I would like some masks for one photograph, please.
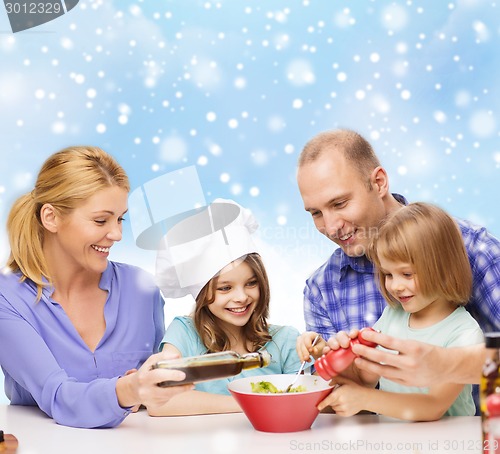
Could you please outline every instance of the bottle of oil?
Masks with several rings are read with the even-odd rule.
[[[498,448],[498,439],[496,440],[490,436],[490,419],[495,416],[490,414],[488,407],[492,408],[490,403],[498,398],[495,394],[500,394],[500,332],[485,333],[486,359],[483,368],[480,386],[480,405],[482,422],[483,448],[484,453],[491,454],[496,453]]]
[[[265,367],[269,365],[271,360],[271,355],[265,350],[261,350],[256,352],[240,355],[233,351],[228,351],[162,361],[156,363],[152,368],[157,368],[177,370],[183,371],[186,375],[185,379],[181,381],[165,381],[158,384],[162,387],[174,386],[182,384],[213,380],[236,375],[243,370]]]

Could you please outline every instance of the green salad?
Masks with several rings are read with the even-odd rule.
[[[275,385],[270,382],[265,381],[261,381],[257,383],[251,382],[251,389],[253,393],[274,394],[281,393],[285,393],[285,390],[279,390]],[[287,392],[289,393],[306,392],[307,390],[305,386],[300,385],[292,388]]]

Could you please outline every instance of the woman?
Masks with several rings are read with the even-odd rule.
[[[149,370],[154,362],[173,355],[155,354],[164,331],[163,304],[159,291],[148,274],[133,266],[108,261],[109,252],[114,243],[121,240],[123,217],[127,210],[128,179],[124,171],[110,155],[95,147],[70,147],[50,156],[40,170],[34,189],[17,200],[10,211],[7,226],[11,251],[6,270],[0,274],[0,346],[0,363],[5,375],[5,391],[13,405],[36,405],[59,424],[87,428],[117,426],[139,404],[162,404],[175,394],[191,388],[186,386],[163,389],[155,385],[165,379],[180,380],[185,375],[178,371]]]

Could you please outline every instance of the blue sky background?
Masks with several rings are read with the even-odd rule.
[[[302,330],[302,287],[307,275],[324,261],[334,247],[316,232],[308,215],[304,212],[295,181],[296,159],[304,144],[319,131],[340,127],[355,129],[370,140],[389,173],[392,189],[410,199],[434,202],[451,213],[486,226],[500,237],[499,194],[500,158],[498,104],[500,8],[496,1],[478,0],[368,1],[270,0],[174,1],[82,0],[74,9],[53,22],[13,35],[4,7],[0,5],[0,260],[5,263],[8,251],[4,224],[11,204],[18,195],[31,190],[42,162],[53,152],[71,144],[96,144],[115,156],[128,172],[134,188],[162,174],[195,164],[208,203],[218,197],[231,198],[252,209],[261,225],[258,240],[271,277],[273,295],[271,317],[274,322],[293,325]],[[155,254],[136,248],[130,226],[126,224],[123,242],[113,248],[112,259],[135,263],[152,270]],[[167,303],[167,318],[189,310],[191,301]]]

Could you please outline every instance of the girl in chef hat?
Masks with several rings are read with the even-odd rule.
[[[234,377],[197,383],[194,390],[183,394],[183,399],[172,398],[167,405],[147,408],[150,415],[157,416],[239,412],[240,408],[227,389],[228,382],[238,378],[266,374],[292,374],[298,371],[300,363],[295,347],[299,331],[292,327],[268,324],[270,294],[269,283],[264,264],[250,235],[259,227],[250,211],[229,200],[217,199],[205,210],[182,221],[172,228],[165,237],[157,257],[156,275],[158,284],[166,298],[176,298],[191,294],[196,302],[192,315],[175,317],[167,329],[162,344],[163,350],[184,357],[231,350],[241,354],[251,353],[264,348],[273,356],[269,367],[246,370]]]

